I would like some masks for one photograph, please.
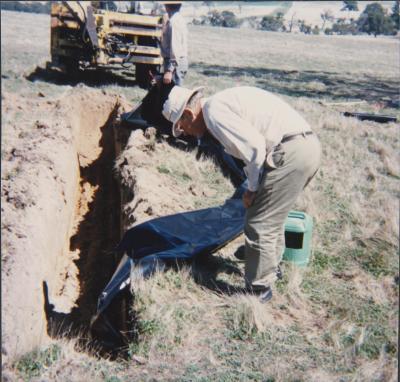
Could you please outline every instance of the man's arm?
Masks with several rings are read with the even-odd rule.
[[[170,84],[172,82],[173,72],[169,70],[168,70],[164,72],[163,80],[164,84]]]
[[[206,111],[211,126],[208,126],[211,132],[214,136],[224,147],[228,153],[244,161],[246,165],[244,170],[248,179],[248,192],[245,197],[248,202],[251,199],[250,192],[255,194],[258,188],[260,175],[263,170],[266,152],[266,148],[265,139],[256,128],[247,121],[232,111],[230,107],[224,102],[216,102]]]

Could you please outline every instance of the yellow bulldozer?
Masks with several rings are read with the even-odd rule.
[[[121,12],[100,6],[102,2],[78,1],[52,2],[51,11],[51,61],[50,66],[71,73],[89,68],[108,67],[135,67],[136,82],[142,87],[146,88],[151,80],[152,74],[158,73],[162,64],[160,45],[162,30],[162,14],[150,15]]]

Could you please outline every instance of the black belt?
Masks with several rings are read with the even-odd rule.
[[[307,132],[303,132],[289,135],[284,135],[280,143],[284,143],[294,139],[298,137],[303,136],[304,138],[309,135],[313,135],[313,132],[311,131],[305,131]]]

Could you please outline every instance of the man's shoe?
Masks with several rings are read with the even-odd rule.
[[[249,288],[248,291],[253,294],[253,295],[258,296],[260,302],[262,303],[266,303],[272,299],[272,295],[273,296],[271,287],[266,287],[258,289]]]
[[[269,287],[268,287],[258,292],[257,292],[259,299],[260,302],[262,303],[266,303],[271,300],[273,295],[272,293],[272,289]]]
[[[235,251],[234,255],[237,259],[242,261],[245,260],[245,246],[243,245],[241,246]]]

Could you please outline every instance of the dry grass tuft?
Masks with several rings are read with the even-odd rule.
[[[65,381],[78,382],[82,381],[82,376],[94,381],[101,381],[113,376],[123,367],[118,367],[114,362],[107,358],[89,355],[90,354],[95,354],[97,350],[81,344],[79,338],[71,340],[64,338],[62,339],[54,340],[44,349],[40,350],[36,350],[15,361],[13,368],[9,371],[12,373],[9,380],[21,380],[38,381]]]
[[[378,360],[370,361],[365,363],[357,369],[355,374],[351,381],[353,382],[376,381],[394,382],[398,381],[397,362],[393,359],[388,358],[386,354],[382,351]]]
[[[230,320],[230,327],[232,331],[242,332],[242,335],[248,337],[255,333],[262,333],[275,325],[273,316],[267,305],[261,304],[256,296],[238,294],[238,295],[230,298],[227,306],[231,309]]]
[[[140,335],[138,347],[136,351],[140,354],[146,356],[151,363],[161,358],[166,359],[173,357],[183,358],[182,351],[187,352],[200,344],[206,331],[212,329],[209,323],[216,322],[217,311],[216,307],[221,304],[220,297],[215,294],[210,294],[202,288],[196,285],[191,274],[190,268],[184,267],[177,271],[169,270],[165,273],[158,272],[149,280],[135,280],[133,291],[135,298],[134,309],[139,317],[141,329],[139,329]],[[193,354],[187,356],[192,358]]]
[[[383,144],[378,142],[373,139],[371,139],[369,143],[369,150],[374,153],[378,154],[379,157],[383,165],[383,170],[389,175],[398,178],[400,177],[400,166],[398,158],[394,158],[392,153],[388,152],[388,146],[384,146]]]

